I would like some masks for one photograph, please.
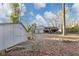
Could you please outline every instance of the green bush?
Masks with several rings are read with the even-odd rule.
[[[19,23],[19,16],[17,15],[13,15],[13,14],[9,17],[11,17],[11,20],[14,21],[12,22],[16,24]]]
[[[67,28],[67,32],[71,33],[75,33],[79,32],[79,27],[77,26],[73,26],[75,27],[69,27]]]

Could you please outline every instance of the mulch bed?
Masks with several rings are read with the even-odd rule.
[[[79,41],[77,41],[71,42],[73,41],[70,42],[57,40],[43,40],[44,44],[43,42],[43,47],[39,50],[41,51],[30,51],[28,50],[29,51],[26,50],[21,49],[23,50],[12,50],[6,53],[6,56],[79,56]]]

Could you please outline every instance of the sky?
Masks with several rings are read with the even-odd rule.
[[[61,7],[61,4],[45,4],[43,3],[43,4],[42,3],[41,4],[39,3],[39,4],[32,4],[32,3],[29,3],[29,4],[24,4],[26,8],[25,8],[28,11],[24,13],[24,15],[22,16],[22,20],[24,20],[26,22],[27,21],[28,23],[34,21],[35,19],[37,19],[37,18],[45,19],[45,16],[49,17],[49,18],[52,18],[52,16],[56,16],[56,15],[53,15],[56,14],[62,7]],[[49,14],[51,17],[49,17]],[[53,14],[53,13],[55,13]],[[48,14],[48,15],[47,15]]]
[[[52,26],[53,23],[53,26],[56,25],[58,26],[61,22],[62,14],[61,15],[62,9],[62,4],[60,3],[22,3],[21,5],[20,3],[21,9],[21,15],[20,19],[21,17],[21,22],[24,22],[22,23],[26,25],[27,24],[31,24],[36,23],[38,25],[48,26],[48,25]],[[65,6],[66,10],[67,13],[66,14],[66,19],[68,22],[73,21],[77,21],[78,23],[79,19],[79,4],[75,3],[77,4],[69,3],[67,3],[65,4],[66,8]],[[0,23],[11,22],[10,19],[10,17],[9,17],[11,13],[12,12],[10,7],[9,4],[0,4]]]
[[[22,22],[23,20],[23,23],[27,24],[26,23],[28,24],[29,22],[31,24],[36,23],[38,25],[43,25],[48,26],[48,25],[52,26],[53,25],[51,24],[56,25],[55,21],[59,22],[57,23],[58,25],[61,24],[62,15],[61,14],[62,8],[62,4],[60,3],[40,3],[32,4],[34,3],[29,3],[27,4],[23,4],[25,8],[26,12],[24,14],[21,18]],[[75,3],[77,4],[70,3],[66,3],[65,5],[66,7],[64,8],[68,9],[65,11],[67,12],[66,15],[66,20],[67,22],[65,23],[70,22],[78,22],[79,20],[79,10],[78,12],[79,8],[79,6],[78,8],[79,4]]]

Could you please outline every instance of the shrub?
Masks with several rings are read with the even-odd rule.
[[[79,26],[75,25],[76,26],[70,27],[67,28],[67,32],[71,33],[75,33],[79,32]]]

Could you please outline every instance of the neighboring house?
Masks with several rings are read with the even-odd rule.
[[[0,24],[0,50],[5,49],[6,49],[19,43],[23,42],[27,40],[27,34],[22,24],[19,23],[19,24],[6,23],[2,24],[4,23]]]

